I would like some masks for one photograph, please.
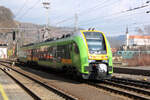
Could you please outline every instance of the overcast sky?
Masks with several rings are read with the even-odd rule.
[[[129,11],[125,10],[130,10],[139,7],[147,5],[150,5],[150,3],[145,2],[150,0],[50,0],[49,19],[50,25],[57,26],[65,26],[74,27],[75,17],[75,13],[79,14],[78,15],[78,26],[87,29],[90,27],[95,27],[95,28],[104,32],[111,35],[125,34],[126,26],[128,26],[130,34],[135,34],[134,29],[135,31],[135,27],[139,27],[143,28],[144,25],[146,25],[150,24],[150,13],[148,14],[145,12],[150,10],[150,6],[145,7],[140,9]],[[47,23],[46,16],[46,11],[43,7],[42,2],[45,0],[0,0],[0,5],[11,9],[15,16],[15,19],[22,22],[29,22],[39,24],[45,24]],[[124,13],[121,12],[125,11]]]

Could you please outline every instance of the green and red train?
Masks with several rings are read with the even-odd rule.
[[[106,40],[105,34],[99,31],[93,30],[81,30],[77,32],[69,36],[69,35],[65,37],[65,36],[59,39],[48,41],[43,42],[31,45],[27,45],[20,48],[18,56],[18,58],[20,62],[29,63],[36,63],[36,64],[44,66],[68,71],[72,72],[74,75],[82,77],[84,79],[96,79],[96,80],[112,78],[111,77],[113,70],[112,55],[110,46],[107,39]]]

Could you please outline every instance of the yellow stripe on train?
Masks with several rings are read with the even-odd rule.
[[[89,53],[89,59],[94,60],[108,60],[108,56],[106,55],[90,55]]]

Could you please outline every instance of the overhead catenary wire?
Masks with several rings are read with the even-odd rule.
[[[102,16],[100,17],[100,16],[93,18],[89,20],[86,20],[86,22],[93,21],[95,20],[96,22],[96,19],[101,18],[106,18],[104,17],[111,16],[121,14],[133,11],[144,8],[150,6],[148,5],[142,5],[144,6],[137,7],[130,9],[129,9],[115,13],[108,15]],[[139,14],[141,14],[140,12]],[[89,24],[90,24],[90,23],[89,22]],[[87,23],[87,25],[88,25],[88,24]]]
[[[110,6],[106,6],[107,5],[115,6],[112,4],[112,1],[111,4],[110,4],[110,2],[104,5],[101,6],[98,6],[100,4],[97,5],[88,9],[91,9],[89,12],[88,10],[85,10],[79,13],[80,17],[81,17],[81,14],[83,16],[83,14],[85,15],[89,14],[90,12],[93,11],[93,9],[97,10],[96,9],[99,9],[102,8],[103,9],[107,7],[110,7]],[[117,14],[126,13],[127,11],[134,10],[141,8],[147,7],[147,5],[145,6],[145,5],[142,5],[141,7],[135,7],[136,8],[128,9],[127,11],[121,11],[121,12],[113,13],[114,14],[106,15],[101,17],[96,17],[96,18],[90,19],[90,20],[94,20],[99,18],[102,18],[103,17],[103,18],[108,16],[117,15]],[[61,21],[62,21],[58,22],[58,24],[70,21],[74,19],[74,17],[71,18],[72,17],[69,18]],[[87,14],[86,13],[82,13],[87,11]],[[86,20],[87,23],[89,20]],[[117,3],[115,3],[116,5]],[[72,25],[73,23],[71,24]],[[92,8],[94,8],[92,9]],[[97,8],[95,9],[95,8]],[[105,0],[104,0],[105,1]],[[118,0],[117,1],[118,1]],[[113,3],[114,3],[114,2]],[[56,24],[57,24],[57,23]]]
[[[89,14],[90,12],[93,11],[94,8],[96,10],[97,9],[103,8],[104,9],[105,7],[108,7],[107,5],[111,5],[112,4],[112,2],[106,3],[107,0],[104,0],[104,2],[96,4],[95,6],[88,8],[78,13],[79,16],[81,16],[82,15],[83,16],[83,13],[84,15]],[[62,20],[55,23],[56,25],[61,23],[67,22],[71,20],[74,20],[74,16],[67,18],[66,19]],[[102,5],[100,6],[100,4]],[[115,1],[118,1],[118,0]],[[105,3],[106,3],[106,4]]]
[[[108,15],[103,16],[101,17],[97,17],[93,19],[89,19],[93,21],[94,20],[99,19],[97,18],[101,18],[104,17],[102,18],[115,15],[117,15],[129,12],[133,11],[144,8],[150,6],[148,5],[144,5],[140,6],[129,9],[119,12]],[[71,19],[72,18],[68,18],[68,20],[66,19],[62,21],[59,22],[59,24],[62,23],[67,22],[71,20],[73,20],[73,18]],[[86,22],[89,22],[89,20],[86,20]],[[72,22],[71,26],[73,24]],[[84,14],[86,15],[85,12]],[[95,7],[94,6],[94,8],[95,8]],[[104,6],[104,8],[105,8],[105,7]],[[140,14],[140,13],[139,12],[139,14]],[[80,17],[81,17],[81,16],[80,15]],[[111,18],[112,17],[110,17],[110,18]]]
[[[34,4],[25,11],[22,15],[18,17],[18,19],[22,19],[23,17],[29,13],[29,11],[30,11],[40,3],[39,0],[37,0]]]
[[[28,1],[29,0],[24,0],[23,6],[22,4],[21,6],[18,10],[15,15],[15,17],[20,16],[18,15],[22,12],[26,5]]]
[[[122,11],[114,13],[109,15],[103,16],[104,17],[116,15],[121,14],[128,12],[135,11],[136,10],[145,8],[149,6],[149,4],[144,5],[142,4],[143,5],[132,8]],[[97,18],[98,18],[98,17],[97,16]],[[96,18],[95,17],[95,19],[96,19]]]
[[[84,13],[87,12],[89,13],[89,10],[92,11],[97,8],[105,6],[105,3],[109,0],[104,0],[104,1],[93,6],[94,7],[87,8],[84,10],[79,13],[82,14]],[[100,2],[100,1],[99,0],[99,2]],[[108,4],[109,4],[109,3],[108,2]]]
[[[111,19],[107,19],[106,18],[107,16],[108,15],[104,16],[101,17],[102,18],[104,18],[106,20],[101,21],[99,20],[99,21],[95,19],[98,19],[100,17],[84,21],[85,22],[81,22],[85,24],[79,24],[81,27],[81,25],[88,26],[90,24],[94,23],[95,24],[104,22],[107,23],[109,21],[110,24],[110,20],[113,20],[115,18]],[[127,17],[132,15],[126,15],[126,17],[123,17],[124,19],[129,18]],[[123,19],[115,19],[116,22],[117,20],[117,22]],[[141,12],[139,13],[133,13],[136,14],[141,14],[145,12]],[[86,23],[87,22],[89,23]]]
[[[66,21],[73,20],[74,19],[74,15],[70,17],[57,22],[54,24],[59,24],[65,22]],[[91,10],[92,9],[98,6],[100,3],[97,4],[92,7],[88,8],[87,8],[83,11],[81,12],[78,13],[84,13],[84,11]],[[62,15],[60,16],[56,17],[58,18],[64,16]],[[103,0],[105,1],[100,4],[102,4],[108,0]],[[82,4],[82,3],[81,2],[81,4]]]

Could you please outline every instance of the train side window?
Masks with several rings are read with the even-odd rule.
[[[57,48],[57,57],[64,58],[65,54],[64,56],[65,53],[64,52],[65,46],[63,45],[59,46]]]
[[[73,50],[72,49],[72,44],[69,44],[69,51]]]
[[[64,58],[68,59],[72,58],[70,56],[70,51],[68,43],[67,45],[62,46],[64,47],[64,53],[63,51],[64,57]]]
[[[69,60],[71,58],[70,53],[70,45],[67,45],[68,55]]]
[[[57,52],[56,54],[57,48],[56,46],[51,48],[53,48],[52,51],[53,49],[52,54],[55,59],[57,56]]]
[[[79,54],[79,50],[77,44],[73,43],[75,44],[73,44],[75,53]]]

